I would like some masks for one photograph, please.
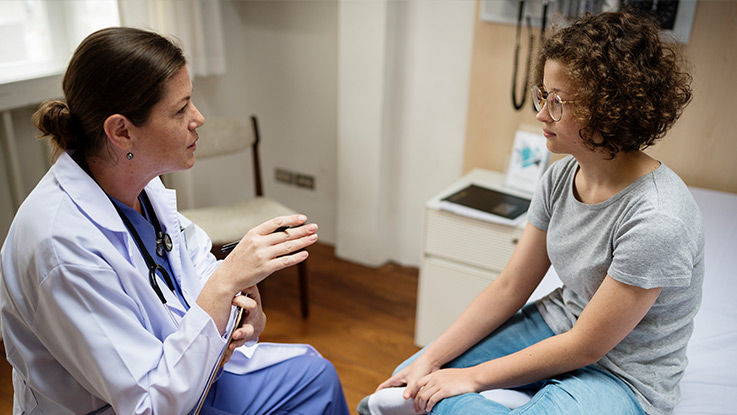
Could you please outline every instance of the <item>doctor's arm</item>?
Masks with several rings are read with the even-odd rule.
[[[572,329],[539,342],[518,352],[465,369],[444,369],[424,377],[418,383],[422,387],[415,400],[416,407],[430,410],[441,399],[463,393],[523,385],[582,367],[596,362],[618,344],[643,318],[656,300],[663,288],[645,289],[620,282],[607,275],[603,282],[581,314]]]
[[[199,392],[204,389],[207,375],[215,364],[225,343],[209,315],[196,304],[181,319],[178,329],[170,333],[162,341],[152,333],[168,327],[168,317],[155,294],[148,291],[140,293],[152,307],[162,307],[158,315],[147,314],[129,295],[121,284],[121,277],[99,258],[84,251],[77,255],[83,265],[62,264],[49,271],[40,286],[38,306],[34,316],[39,338],[58,362],[83,388],[111,405],[116,413],[137,414],[168,413],[185,413],[195,405]]]

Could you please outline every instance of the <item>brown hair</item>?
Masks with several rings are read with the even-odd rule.
[[[66,102],[58,100],[44,101],[33,116],[33,122],[41,132],[41,137],[50,136],[58,151],[77,150],[86,155],[96,155],[107,146],[103,125],[106,118],[114,114],[124,115],[136,126],[146,122],[152,108],[162,97],[166,81],[177,73],[186,63],[181,49],[165,38],[155,33],[131,28],[115,27],[100,30],[91,34],[79,45],[71,59],[63,80],[63,90]]]
[[[569,79],[576,90],[573,114],[585,126],[578,132],[585,144],[593,150],[601,149],[613,157],[620,152],[632,152],[646,148],[662,137],[679,117],[692,96],[690,85],[692,77],[680,68],[684,63],[676,44],[661,41],[658,26],[649,18],[626,12],[617,12],[585,16],[546,38],[539,56],[537,70],[537,83],[542,86],[544,65],[547,60],[559,61],[567,70]],[[603,136],[599,142],[593,138],[597,131]]]

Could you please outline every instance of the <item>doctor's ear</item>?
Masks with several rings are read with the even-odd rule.
[[[113,145],[127,152],[132,148],[131,128],[133,125],[128,118],[120,114],[113,114],[106,118],[104,122],[103,127],[106,135]]]

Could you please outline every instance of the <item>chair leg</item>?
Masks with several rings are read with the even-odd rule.
[[[309,316],[309,307],[308,284],[308,275],[306,261],[303,261],[298,264],[298,271],[299,285],[300,297],[301,313],[304,320]]]

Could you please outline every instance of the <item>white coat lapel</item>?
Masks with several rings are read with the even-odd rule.
[[[63,153],[53,167],[55,176],[61,187],[80,208],[89,217],[101,227],[116,232],[127,233],[125,226],[108,197],[100,187],[71,157],[68,153]]]
[[[183,258],[187,255],[187,250],[181,235],[178,219],[175,191],[164,187],[159,178],[155,178],[145,188],[163,231],[172,238],[172,251],[167,253],[173,276],[179,283],[186,300],[191,306],[200,290],[197,277],[187,274],[192,272],[192,268],[184,265],[190,263]],[[183,314],[186,310],[174,293],[166,292],[165,296],[169,305]]]
[[[68,153],[63,153],[52,168],[54,176],[63,190],[87,217],[99,227],[119,236],[109,240],[130,265],[133,273],[128,275],[123,267],[116,269],[121,283],[129,294],[145,308],[149,309],[151,314],[142,313],[142,318],[146,321],[147,327],[157,326],[164,329],[164,335],[176,327],[166,314],[158,298],[149,285],[148,268],[134,240],[108,197],[95,181],[74,161]],[[177,305],[183,308],[178,299],[162,283],[162,289],[168,305]],[[148,304],[156,304],[150,308]]]

